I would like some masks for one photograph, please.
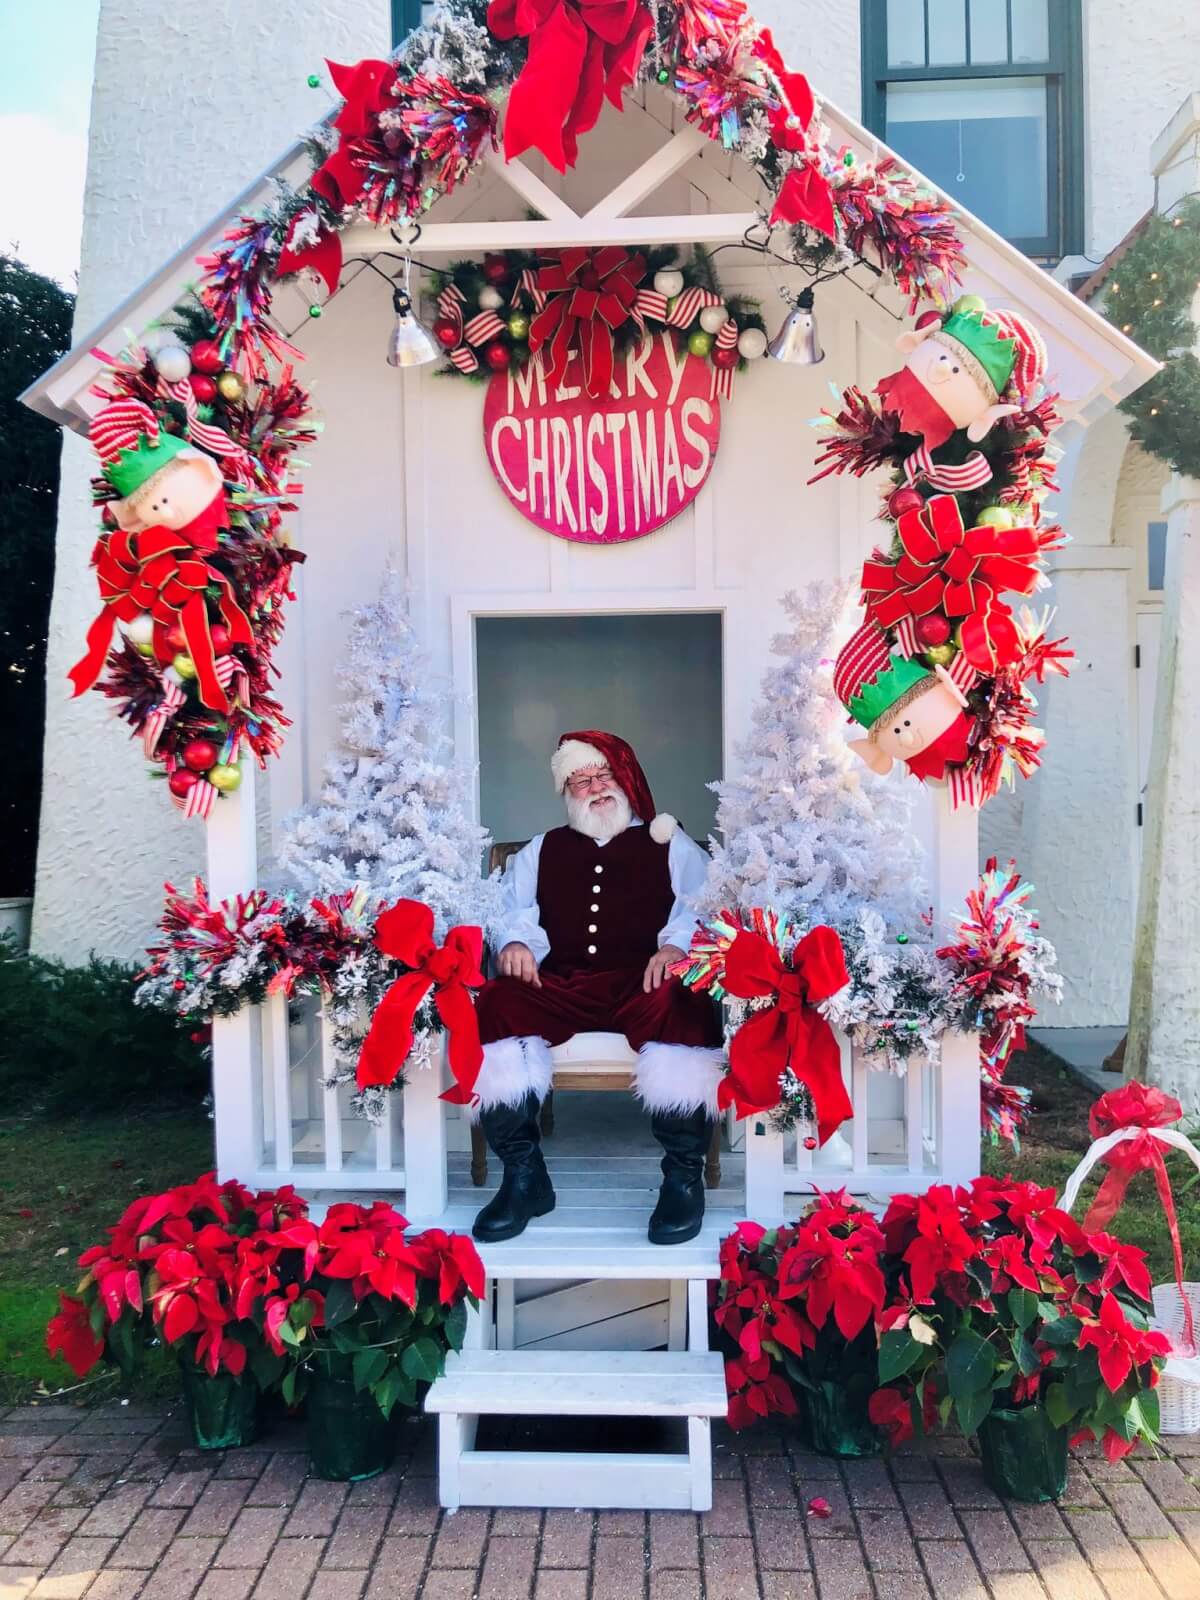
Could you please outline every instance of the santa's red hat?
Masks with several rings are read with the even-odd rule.
[[[668,843],[679,824],[669,813],[656,813],[650,788],[644,772],[631,746],[617,735],[599,730],[576,730],[562,735],[551,761],[552,774],[557,792],[561,794],[569,778],[586,767],[609,765],[618,784],[625,794],[635,815],[649,825],[651,836],[658,843]]]

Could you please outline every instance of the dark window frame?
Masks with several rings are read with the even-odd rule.
[[[420,25],[423,11],[422,0],[390,0],[392,50],[396,49],[410,33]]]
[[[886,139],[886,94],[889,83],[1005,78],[1045,78],[1047,99],[1047,199],[1051,226],[1047,235],[1009,240],[1034,259],[1053,261],[1082,252],[1084,227],[1084,121],[1082,16],[1080,0],[1048,0],[1049,53],[1046,62],[1015,62],[890,68],[887,58],[887,0],[861,0],[861,52],[863,121],[880,139]],[[970,53],[970,0],[962,0],[966,23],[966,54]],[[1011,51],[1011,4],[1008,0],[1008,31]],[[928,40],[928,4],[926,0],[926,36]]]

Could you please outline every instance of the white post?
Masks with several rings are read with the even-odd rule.
[[[427,1221],[441,1216],[448,1206],[447,1151],[445,1105],[439,1098],[447,1077],[444,1041],[432,1051],[429,1068],[408,1065],[405,1070],[403,1135],[405,1158],[405,1210],[410,1219],[419,1218]]]
[[[969,1032],[943,1035],[940,1066],[936,1075],[936,1168],[942,1180],[952,1183],[966,1182],[980,1174],[980,1082],[978,1034]],[[935,825],[933,861],[934,935],[939,944],[950,933],[954,917],[965,908],[966,895],[978,879],[978,812],[966,805],[952,810],[948,785],[935,790]]]
[[[769,1227],[784,1222],[784,1186],[783,1135],[773,1129],[765,1115],[757,1114],[745,1119],[745,1181],[747,1218]]]
[[[258,1010],[245,1007],[233,1016],[214,1019],[212,1034],[214,1119],[216,1153],[219,1178],[250,1181],[262,1158],[261,1040]],[[237,792],[220,796],[206,825],[208,888],[213,901],[246,893],[258,884],[254,760],[248,757],[242,760],[242,784]]]

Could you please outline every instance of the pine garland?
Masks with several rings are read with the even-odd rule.
[[[1164,364],[1163,370],[1121,403],[1120,408],[1130,419],[1130,434],[1147,451],[1183,475],[1200,477],[1200,363],[1195,352],[1198,331],[1192,315],[1200,258],[1200,199],[1192,198],[1170,217],[1155,214],[1121,261],[1106,288],[1105,314],[1119,329]]]

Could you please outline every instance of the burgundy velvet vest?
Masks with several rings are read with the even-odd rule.
[[[668,920],[674,902],[669,869],[669,845],[655,843],[647,826],[631,826],[603,845],[565,825],[546,833],[540,853],[537,892],[540,922],[550,941],[550,954],[544,969],[559,973],[580,969],[603,970],[643,966],[658,948],[658,935]]]

